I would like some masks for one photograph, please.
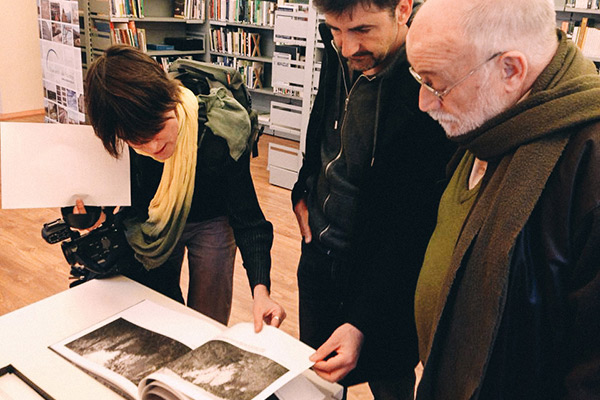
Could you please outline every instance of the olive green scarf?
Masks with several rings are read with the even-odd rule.
[[[475,398],[482,382],[503,312],[512,250],[516,240],[532,212],[572,133],[582,124],[600,120],[600,80],[592,62],[584,58],[579,50],[559,31],[559,46],[554,58],[538,78],[526,99],[487,122],[480,128],[457,139],[460,145],[490,163],[479,196],[463,228],[456,245],[449,271],[440,289],[440,301],[434,309],[433,331],[424,338],[426,354],[421,354],[425,367],[417,399],[440,399],[463,400]],[[455,280],[460,269],[460,278]]]
[[[156,268],[164,263],[171,254],[183,231],[189,212],[193,196],[198,148],[198,98],[188,89],[181,86],[180,101],[175,109],[178,119],[178,135],[174,154],[165,161],[160,183],[148,209],[148,218],[144,223],[134,220],[125,220],[126,234],[128,242],[136,253],[136,258],[148,269]]]

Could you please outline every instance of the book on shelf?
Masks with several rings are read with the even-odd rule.
[[[240,59],[237,58],[235,67],[241,74],[245,84],[248,88],[253,89],[259,89],[264,87],[262,82],[263,78],[264,63],[260,62]]]
[[[173,0],[173,15],[175,18],[198,19],[204,19],[205,0]]]
[[[600,59],[600,29],[592,27],[588,27],[585,39],[582,45],[582,49],[583,55],[596,61]]]
[[[162,51],[169,50],[173,50],[175,49],[174,45],[167,44],[147,43],[147,49],[152,50]]]
[[[147,52],[148,48],[147,47],[146,36],[146,32],[144,28],[139,28],[137,29],[138,35],[138,39],[139,49],[144,52]]]
[[[576,37],[576,45],[581,49],[583,48],[583,44],[585,40],[586,32],[587,34],[588,18],[584,16],[581,20],[581,21],[577,36]]]
[[[274,57],[285,58],[297,61],[303,61],[305,58],[305,52],[306,46],[291,45],[279,44],[275,44]]]
[[[205,0],[174,0],[175,3],[179,2],[183,3],[183,18],[192,19],[199,19],[203,20],[205,17]],[[174,15],[177,17],[179,15]]]
[[[273,92],[277,94],[293,97],[302,97],[302,90],[294,88],[282,87],[277,86],[273,85]]]
[[[173,0],[173,16],[176,18],[185,18],[185,12],[186,0]]]
[[[209,19],[240,23],[246,23],[255,25],[274,26],[274,14],[277,6],[275,2],[266,0],[209,0],[208,11]]]
[[[211,44],[211,50],[217,52],[250,57],[261,57],[260,42],[260,34],[258,33],[250,32],[241,28],[218,27],[220,28],[211,28],[210,32]]]
[[[145,31],[138,32],[134,21],[131,20],[127,22],[114,22],[110,21],[109,24],[112,42],[114,44],[124,44],[132,46],[140,49],[140,36],[144,36],[143,41],[145,41]]]
[[[582,17],[579,25],[572,26],[572,23],[568,29],[572,29],[570,37],[583,52],[584,56],[596,59],[600,57],[600,39],[598,36],[598,28],[594,28],[595,21],[586,17]]]
[[[219,65],[231,67],[234,67],[234,60],[232,57],[224,56],[213,56],[212,59],[212,63]]]
[[[568,38],[571,38],[572,34],[572,30],[573,28],[572,24],[568,21],[562,21],[560,27],[561,30],[566,34]]]
[[[144,15],[144,0],[109,0],[110,4],[111,16],[118,17],[125,17],[142,18]]]
[[[568,29],[571,35],[567,34],[571,39],[581,50],[584,56],[592,59],[595,61],[600,61],[600,29],[594,27],[594,20],[583,17],[580,26],[573,26],[573,24],[569,25]]]
[[[188,59],[192,60],[194,58],[190,55],[183,56],[179,55],[177,56],[152,56],[152,58],[160,64],[165,71],[166,72],[170,71],[169,70],[170,65],[174,62],[179,59]]]
[[[111,24],[109,21],[99,20],[93,20],[93,27],[96,31],[100,32],[111,33]]]
[[[228,328],[206,318],[165,308],[147,299],[99,323],[50,346],[52,350],[128,399],[139,400],[206,400],[211,399],[263,400],[274,394],[280,398],[310,399],[323,399],[324,395],[308,380],[300,375],[313,364],[308,359],[314,350],[278,329],[265,325],[260,333],[255,333],[253,323],[240,323]]]

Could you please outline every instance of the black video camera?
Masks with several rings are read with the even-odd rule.
[[[71,267],[71,275],[75,280],[69,285],[72,287],[91,279],[106,277],[118,273],[119,260],[130,248],[125,238],[119,216],[113,214],[114,208],[89,207],[86,207],[88,214],[72,214],[72,206],[61,209],[63,218],[44,224],[42,230],[42,236],[47,243],[52,244],[60,242],[64,257]],[[100,226],[86,234],[82,234],[71,228],[82,229],[90,228],[99,218],[103,211],[107,219]]]

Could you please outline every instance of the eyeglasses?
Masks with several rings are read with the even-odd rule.
[[[423,78],[410,66],[409,71],[416,81],[422,86],[438,98],[439,101],[443,101],[443,98],[449,94],[452,89],[453,89],[470,77],[472,75],[480,68],[488,62],[492,60],[505,52],[497,52],[483,62],[478,65],[471,70],[463,77],[449,87],[442,91],[438,91],[428,84],[424,82]]]

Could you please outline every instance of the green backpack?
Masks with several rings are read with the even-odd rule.
[[[206,95],[210,93],[210,89],[215,88],[223,87],[227,90],[227,94],[235,99],[248,113],[251,124],[251,131],[248,140],[248,147],[252,152],[253,157],[258,156],[258,141],[263,132],[263,128],[259,129],[258,120],[258,113],[252,109],[252,103],[250,95],[239,71],[231,67],[222,66],[188,59],[178,59],[169,66],[169,75],[174,78],[179,80],[197,95],[201,94]],[[207,122],[206,109],[200,103],[199,114],[199,120]]]

